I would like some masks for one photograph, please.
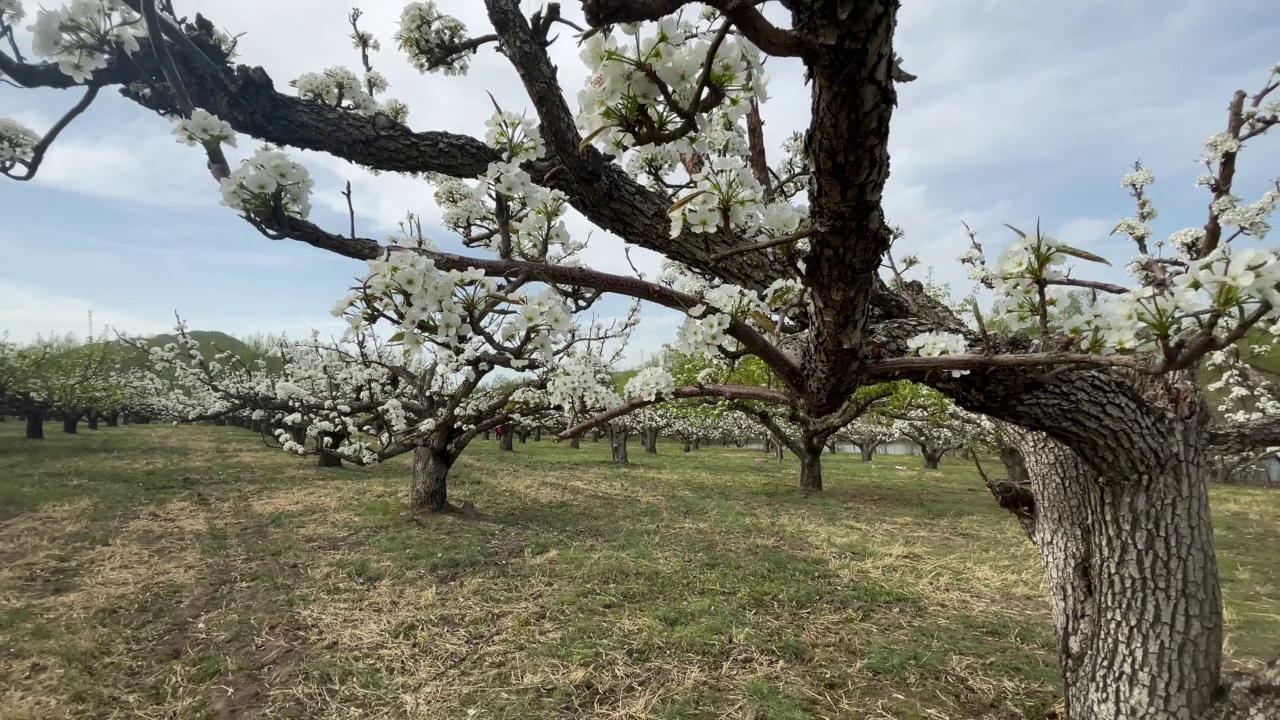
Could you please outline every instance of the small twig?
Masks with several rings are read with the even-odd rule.
[[[58,135],[78,116],[84,112],[96,97],[100,89],[99,85],[90,85],[81,100],[65,113],[33,149],[31,160],[26,162],[27,173],[23,176],[19,177],[6,172],[4,174],[16,180],[23,181],[31,180],[35,175],[47,152]]]
[[[350,237],[356,240],[356,225],[353,205],[351,184],[349,180],[345,183],[345,190],[341,193],[346,199],[349,214],[350,226]]]

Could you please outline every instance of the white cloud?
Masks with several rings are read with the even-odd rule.
[[[1001,223],[1028,224],[1042,216],[1048,230],[1077,245],[1106,245],[1113,215],[1130,212],[1117,180],[1134,157],[1143,157],[1175,198],[1165,212],[1176,226],[1201,223],[1202,202],[1181,202],[1198,170],[1191,161],[1201,138],[1218,128],[1231,90],[1258,82],[1280,40],[1280,25],[1250,22],[1272,12],[1270,0],[1238,0],[1228,12],[1211,0],[1121,3],[1092,0],[1053,4],[998,0],[944,3],[914,0],[903,7],[896,45],[917,81],[901,87],[891,135],[892,172],[884,199],[890,219],[908,230],[902,252],[916,252],[959,292],[968,285],[953,259],[967,244],[961,220],[978,229],[990,255],[1011,236]],[[69,191],[154,207],[222,211],[198,150],[174,142],[164,121],[118,98],[104,98],[55,145],[38,182]],[[209,12],[216,24],[241,37],[242,62],[265,67],[280,89],[301,73],[360,62],[346,35],[350,0],[186,0],[182,13]],[[392,83],[389,95],[409,102],[412,128],[478,134],[491,109],[489,92],[508,110],[529,106],[516,72],[490,45],[476,54],[468,78],[421,75],[410,67],[391,38],[405,0],[372,0],[362,3],[362,25],[383,42],[372,62]],[[375,176],[338,159],[302,153],[318,182],[316,205],[346,216],[343,182],[351,180],[360,233],[381,238],[410,210],[421,214],[428,229],[440,222],[428,183],[390,174]],[[772,100],[765,105],[766,137],[773,148],[807,122],[810,100],[798,61],[770,60]],[[550,50],[571,108],[586,74],[567,28]],[[60,111],[47,93],[37,101],[0,87],[0,100],[31,125],[45,128]],[[585,260],[595,268],[631,273],[619,239],[596,229]],[[477,35],[490,28],[479,0],[442,0],[442,10],[460,16]],[[646,312],[646,346],[668,341],[675,324]],[[632,261],[652,277],[660,259],[648,251],[632,250]],[[276,272],[271,254],[245,260],[247,271]],[[1274,166],[1275,148],[1260,153],[1251,173]],[[576,237],[593,230],[576,212],[567,221]],[[565,3],[566,16],[579,15],[577,3]],[[534,11],[541,2],[525,0],[525,9]],[[245,138],[241,151],[257,144]]]
[[[0,308],[0,327],[9,332],[12,339],[19,341],[30,341],[39,336],[62,335],[70,332],[84,338],[88,331],[91,313],[95,333],[108,327],[133,334],[151,334],[167,331],[173,324],[172,315],[167,319],[160,313],[137,314],[133,311],[104,305],[78,297],[60,294],[55,285],[33,285],[0,279],[0,296],[5,299]]]

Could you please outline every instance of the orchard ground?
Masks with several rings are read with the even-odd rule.
[[[866,465],[853,454],[826,457],[826,492],[808,497],[793,486],[797,465],[751,450],[706,448],[687,455],[666,444],[655,457],[634,446],[629,468],[610,465],[607,444],[584,441],[581,451],[543,441],[500,454],[496,442],[477,443],[464,455],[450,488],[455,501],[474,499],[481,515],[410,518],[405,509],[408,468],[403,461],[372,469],[324,469],[264,446],[257,436],[239,428],[135,426],[23,441],[21,422],[0,423],[0,717],[561,718],[901,718],[1046,717],[1058,702],[1056,655],[1036,554],[1013,519],[995,506],[970,463],[950,459],[939,472],[921,470],[918,457],[882,456]],[[1212,502],[1226,599],[1230,663],[1248,667],[1280,655],[1280,492],[1217,486]]]

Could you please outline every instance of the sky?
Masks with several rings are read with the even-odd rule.
[[[917,80],[901,86],[890,137],[891,174],[884,197],[889,219],[907,231],[901,252],[915,252],[958,297],[971,288],[955,258],[967,245],[962,221],[976,229],[990,256],[1014,236],[1003,224],[1044,231],[1112,259],[1115,268],[1080,268],[1092,277],[1120,281],[1123,263],[1136,252],[1128,240],[1107,237],[1114,223],[1134,209],[1119,180],[1137,158],[1156,174],[1157,236],[1204,223],[1208,192],[1193,185],[1204,168],[1195,162],[1205,137],[1225,129],[1227,103],[1235,90],[1257,91],[1280,56],[1280,29],[1271,0],[1076,0],[1064,4],[1021,0],[903,0],[895,46]],[[292,242],[267,240],[223,205],[199,150],[174,141],[169,124],[110,91],[63,133],[32,182],[0,181],[0,329],[23,341],[42,333],[85,332],[89,310],[97,324],[135,335],[168,331],[177,312],[193,327],[235,334],[341,332],[329,311],[363,269],[360,263]],[[421,76],[396,49],[392,36],[405,0],[173,0],[179,16],[203,12],[239,40],[240,63],[263,66],[281,90],[298,75],[336,65],[359,67],[345,18],[353,6],[363,10],[362,25],[383,43],[373,65],[391,81],[388,95],[408,102],[410,128],[482,135],[492,93],[506,110],[531,109],[513,68],[489,46],[473,58],[468,77]],[[313,220],[338,231],[347,224],[343,185],[352,182],[359,235],[384,239],[410,211],[421,214],[424,227],[444,249],[455,249],[424,181],[386,174],[377,177],[329,156],[289,150],[308,166],[316,183]],[[770,100],[762,108],[770,149],[808,122],[809,96],[797,61],[773,59],[768,62]],[[20,90],[0,83],[0,113],[42,132],[79,98],[77,91]],[[1237,187],[1247,202],[1257,198],[1280,167],[1280,138],[1264,138],[1243,156]],[[576,237],[592,237],[583,259],[597,269],[630,274],[622,242],[575,215],[568,223]],[[626,355],[632,365],[673,339],[680,316],[648,305]],[[572,107],[586,74],[568,28],[550,49]],[[481,0],[439,0],[441,10],[464,21],[473,36],[490,31]],[[635,248],[631,260],[652,277],[661,262],[656,254]],[[615,298],[597,307],[600,317],[622,316],[627,301]],[[568,0],[563,15],[580,21],[579,3]],[[238,158],[258,145],[242,136]],[[530,13],[541,3],[524,0]]]

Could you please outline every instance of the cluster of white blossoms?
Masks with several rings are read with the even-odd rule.
[[[394,98],[381,102],[376,97],[389,88],[389,82],[382,74],[374,70],[366,70],[364,78],[360,78],[351,70],[342,66],[334,66],[319,72],[307,72],[289,83],[297,90],[300,98],[366,115],[383,112],[399,123],[407,121],[409,107],[403,102]]]
[[[455,18],[440,13],[434,0],[418,0],[407,4],[402,12],[395,38],[401,50],[407,54],[412,65],[421,73],[439,71],[448,76],[464,75],[469,68],[469,55],[475,51],[458,51],[456,47],[467,40],[465,24]]]
[[[558,366],[546,383],[546,397],[553,406],[564,408],[566,412],[573,413],[580,409],[594,411],[611,408],[621,403],[623,399],[614,388],[609,368],[599,354],[583,350],[565,353],[558,360]]]
[[[118,45],[127,55],[139,50],[138,38],[147,36],[143,19],[120,0],[71,0],[67,5],[56,10],[38,10],[33,24],[27,28],[33,33],[32,47],[36,55],[54,59],[62,72],[78,83],[86,82],[96,71],[106,67],[109,51]],[[13,14],[21,18],[21,8]]]
[[[232,147],[236,147],[236,133],[230,124],[220,119],[203,109],[195,108],[189,118],[175,117],[173,134],[181,141],[190,146],[200,145],[204,146],[226,144]]]
[[[32,154],[41,139],[38,134],[15,121],[7,118],[0,117],[0,168],[11,166],[18,162],[29,162],[32,158]]]
[[[907,346],[908,350],[922,357],[934,357],[948,355],[958,355],[965,354],[967,347],[967,342],[963,336],[955,333],[923,333],[908,339]],[[968,370],[951,370],[952,376],[957,377],[968,373]]]
[[[653,34],[640,37],[641,24],[619,25],[623,34],[636,37],[620,40],[612,28],[603,28],[584,41],[580,56],[590,72],[585,88],[579,93],[580,123],[590,139],[608,152],[620,155],[627,149],[652,143],[652,139],[643,142],[634,135],[642,127],[658,133],[673,132],[685,124],[691,108],[700,113],[704,108],[694,108],[694,102],[706,103],[711,92],[722,98],[719,110],[734,120],[746,114],[751,97],[765,98],[766,79],[758,49],[737,33],[721,37],[712,62],[705,62],[713,46],[710,28],[680,22],[668,16],[652,26]],[[676,152],[692,149],[692,139],[676,139]],[[704,64],[712,69],[707,83],[701,83]]]
[[[6,23],[11,25],[21,21],[25,16],[25,11],[20,0],[0,0],[0,22]]]
[[[655,367],[646,367],[638,371],[624,386],[624,394],[629,399],[642,399],[648,401],[671,397],[675,390],[675,383],[671,374],[664,369]]]
[[[287,215],[305,219],[309,215],[311,207],[311,194],[314,183],[305,166],[292,160],[284,153],[278,150],[263,148],[247,159],[226,178],[221,181],[222,204],[252,216],[269,217],[277,207]]]
[[[1229,423],[1257,421],[1271,418],[1280,424],[1280,385],[1252,366],[1243,355],[1264,358],[1280,346],[1280,338],[1271,338],[1269,342],[1254,343],[1246,347],[1233,346],[1210,354],[1206,360],[1206,367],[1221,373],[1218,379],[1210,383],[1206,388],[1209,392],[1218,394],[1219,402],[1217,410],[1223,420]]]

